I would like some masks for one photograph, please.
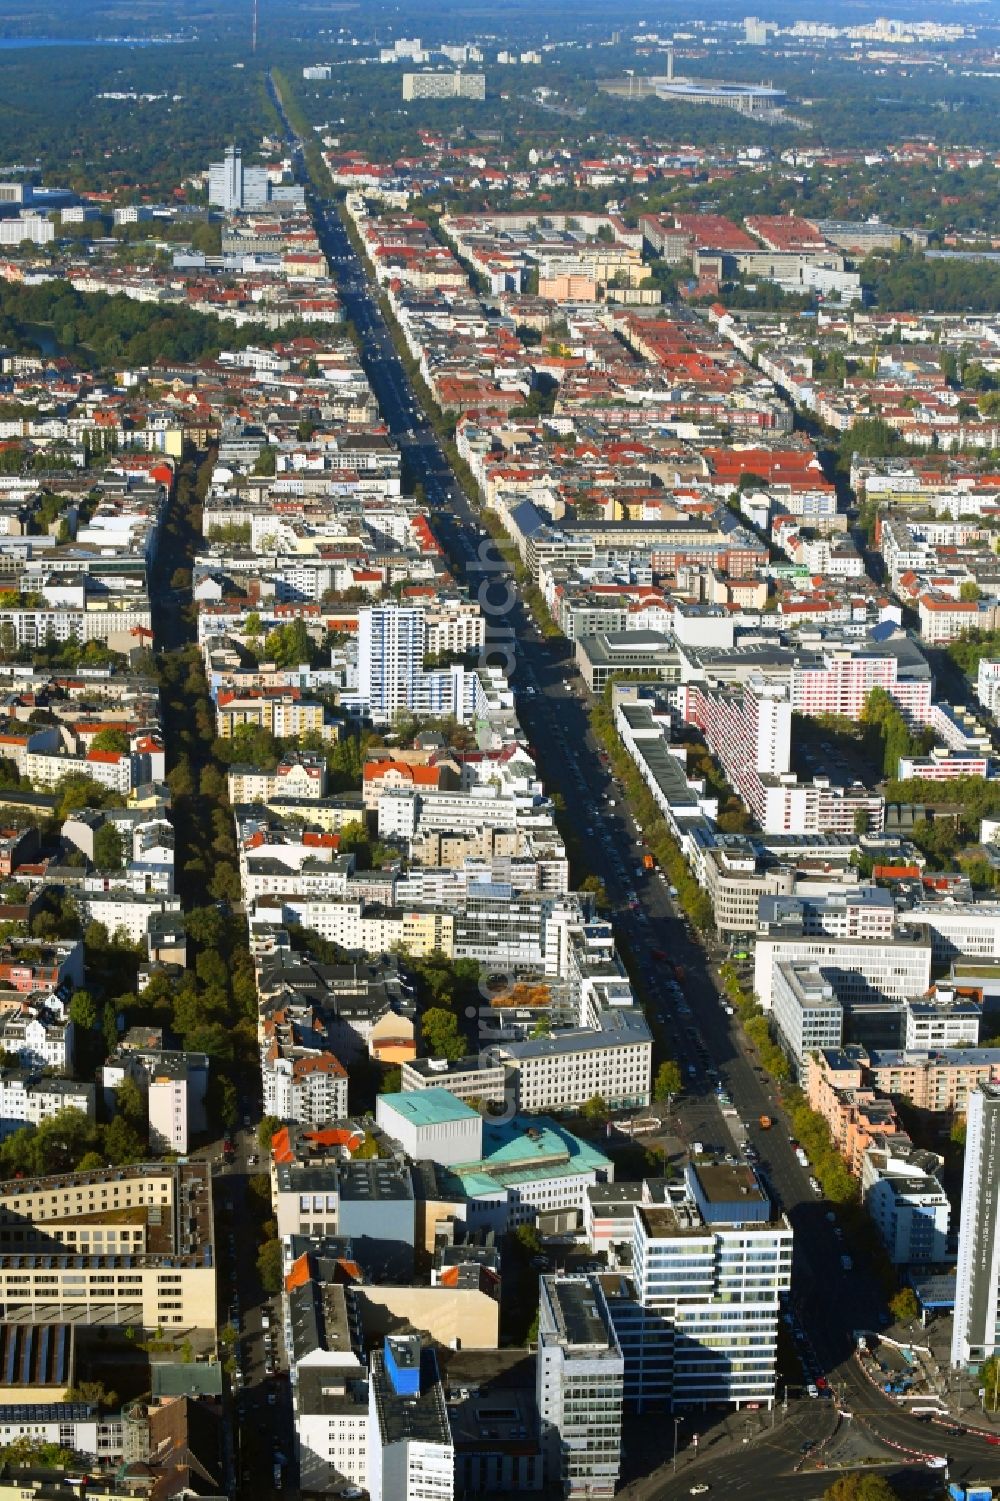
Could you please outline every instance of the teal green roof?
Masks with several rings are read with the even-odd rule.
[[[478,1197],[514,1185],[546,1178],[594,1172],[606,1173],[613,1179],[613,1165],[605,1155],[547,1117],[516,1116],[512,1121],[499,1124],[484,1122],[482,1160],[455,1167],[454,1174],[468,1197]]]
[[[410,1124],[418,1127],[479,1118],[478,1113],[444,1087],[432,1087],[411,1092],[392,1093],[380,1096],[380,1100]]]

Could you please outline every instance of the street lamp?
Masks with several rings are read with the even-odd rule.
[[[672,1472],[676,1475],[678,1444],[678,1432],[681,1419],[675,1416],[673,1419],[674,1433],[672,1463]]]

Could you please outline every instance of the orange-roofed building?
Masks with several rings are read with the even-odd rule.
[[[419,763],[395,758],[366,761],[363,770],[363,801],[365,809],[376,810],[381,793],[390,790],[404,790],[435,791],[458,790],[462,782],[456,763],[447,761]]]

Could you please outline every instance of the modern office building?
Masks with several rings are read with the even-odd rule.
[[[826,1047],[839,1048],[843,1039],[843,1009],[830,982],[824,979],[818,966],[807,963],[781,962],[775,965],[773,977],[772,1015],[779,1039],[796,1073],[800,1079],[808,1056],[817,1049]]]
[[[801,923],[793,920],[772,926],[766,934],[758,932],[754,950],[754,990],[765,1012],[773,1008],[776,968],[784,961],[813,965],[833,986],[836,996],[848,1010],[855,1003],[887,998],[899,1001],[924,994],[930,986],[932,949],[926,930],[888,939],[828,937],[804,933]]]
[[[688,1166],[684,1184],[666,1184],[657,1202],[650,1197],[634,1205],[630,1273],[603,1277],[608,1305],[625,1361],[625,1401],[637,1407],[699,1408],[716,1405],[774,1405],[780,1298],[790,1287],[793,1233],[786,1217],[774,1215],[768,1198],[750,1167],[700,1163]]]
[[[528,1112],[550,1109],[575,1110],[598,1094],[613,1109],[643,1108],[650,1103],[652,1034],[641,1010],[633,1005],[603,1010],[598,1026],[558,1030],[545,1037],[498,1045],[493,1054],[515,1074],[518,1106]]]
[[[227,213],[240,212],[265,206],[269,200],[269,181],[266,167],[244,167],[240,147],[234,144],[226,147],[224,161],[210,164],[208,188],[210,205],[221,208]]]
[[[978,1365],[997,1351],[1000,1313],[1000,1084],[983,1084],[969,1097],[958,1251],[956,1290],[951,1359],[954,1366]]]
[[[588,1501],[613,1497],[620,1471],[622,1414],[625,1363],[598,1277],[541,1277],[536,1384],[543,1450],[550,1478],[561,1482],[563,1494],[571,1501]]]
[[[422,1346],[418,1335],[386,1336],[382,1349],[371,1353],[369,1385],[369,1490],[371,1501],[452,1501],[454,1494],[454,1449],[445,1399],[433,1348]]]

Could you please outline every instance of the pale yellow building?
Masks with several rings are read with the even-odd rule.
[[[216,1330],[216,1278],[211,1175],[208,1163],[185,1163],[152,1163],[26,1180],[8,1180],[0,1194],[0,1309],[6,1322],[77,1322],[157,1328]]]

